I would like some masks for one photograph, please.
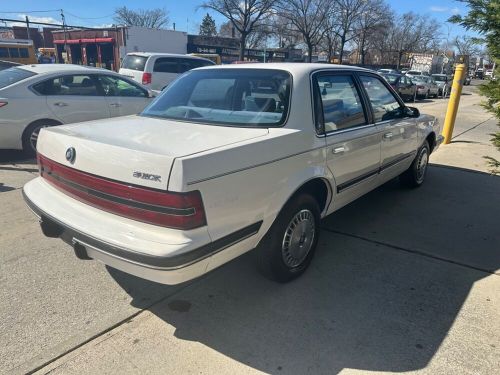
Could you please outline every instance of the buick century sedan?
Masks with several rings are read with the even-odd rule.
[[[110,266],[143,278],[167,284],[176,284],[198,277],[253,249],[260,269],[274,280],[285,282],[300,276],[310,264],[317,246],[321,219],[385,182],[398,176],[404,185],[417,188],[424,182],[430,153],[441,144],[440,126],[435,118],[405,105],[386,80],[376,73],[365,69],[321,64],[249,64],[198,68],[186,73],[174,82],[139,115],[45,128],[40,131],[37,147],[40,176],[25,185],[23,191],[26,202],[39,219],[43,233],[50,237],[59,237],[68,243],[79,258],[98,260]]]

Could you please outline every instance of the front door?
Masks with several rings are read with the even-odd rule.
[[[34,86],[35,91],[46,96],[49,109],[54,115],[58,119],[65,124],[92,120],[106,118],[110,116],[104,96],[98,89],[98,85],[95,79],[92,75],[80,74],[70,74],[46,80]]]
[[[313,78],[316,101],[320,104],[316,106],[316,112],[320,112],[320,135],[325,136],[327,151],[327,164],[335,179],[335,197],[328,213],[341,207],[372,189],[376,185],[380,163],[380,129],[368,122],[368,111],[361,99],[361,93],[353,74],[347,73],[326,71],[316,73]]]
[[[111,118],[112,117],[123,116],[135,114],[139,113],[150,103],[151,99],[149,96],[148,91],[133,82],[118,77],[113,75],[99,74],[97,76],[100,84],[106,96],[106,102],[109,108]]]
[[[408,116],[403,103],[396,97],[383,80],[376,76],[363,73],[359,76],[371,104],[375,124],[381,133],[381,162],[380,171],[382,179],[386,180],[398,175],[408,168],[414,158],[417,147],[417,132],[416,119]]]

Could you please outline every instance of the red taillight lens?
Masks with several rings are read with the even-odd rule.
[[[151,84],[152,80],[152,74],[150,73],[143,73],[142,78],[142,84],[146,85],[147,84]]]
[[[5,101],[0,101],[0,108],[5,106],[9,103]]]
[[[76,199],[109,212],[132,219],[148,223],[177,229],[188,230],[206,225],[206,219],[200,191],[181,193],[170,192],[135,186],[109,180],[67,167],[38,154],[38,163],[41,176],[57,188]]]

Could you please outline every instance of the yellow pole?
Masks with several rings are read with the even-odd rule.
[[[442,134],[444,137],[444,144],[449,144],[451,141],[455,122],[456,118],[462,90],[465,74],[467,70],[464,64],[457,64],[455,71],[454,78],[449,100]]]

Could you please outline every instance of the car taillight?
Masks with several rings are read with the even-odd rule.
[[[423,89],[426,87],[419,85],[418,84],[417,89]]]
[[[5,101],[0,101],[0,108],[5,106],[9,103]]]
[[[206,217],[200,191],[194,191],[183,193],[172,192],[131,185],[106,179],[62,165],[38,154],[37,158],[41,176],[58,189],[78,200],[109,212],[132,219],[147,223],[176,229],[187,230],[196,228],[206,225]]]
[[[150,73],[143,73],[142,78],[142,84],[144,85],[148,84],[151,84],[152,78],[152,74]]]

